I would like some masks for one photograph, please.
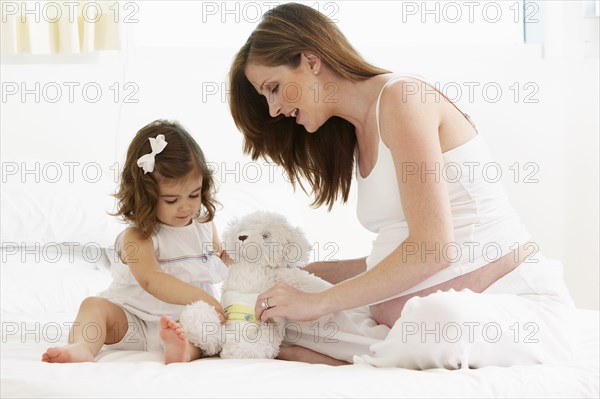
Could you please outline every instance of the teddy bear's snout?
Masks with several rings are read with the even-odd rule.
[[[238,239],[243,242],[248,238],[248,235],[242,235],[238,236]]]

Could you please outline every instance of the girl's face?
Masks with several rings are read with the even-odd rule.
[[[281,114],[295,119],[296,123],[303,125],[308,132],[314,132],[327,121],[328,117],[322,99],[327,94],[315,75],[315,65],[310,63],[303,53],[300,66],[294,69],[284,65],[274,67],[261,65],[254,63],[249,63],[245,70],[246,77],[260,94],[266,98],[271,116],[275,117]]]
[[[160,179],[158,184],[159,190],[159,197],[156,212],[157,219],[162,223],[170,226],[179,227],[185,226],[191,223],[192,219],[198,214],[201,204],[201,197],[202,177],[193,177],[187,176],[180,179]]]

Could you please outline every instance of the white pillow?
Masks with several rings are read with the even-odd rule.
[[[90,172],[87,180],[80,177],[71,181],[65,176],[53,183],[54,175],[50,176],[23,175],[7,175],[3,173],[1,188],[1,226],[2,246],[16,244],[22,247],[43,247],[49,244],[68,242],[91,246],[107,247],[112,246],[117,235],[126,226],[119,219],[107,213],[114,211],[116,202],[112,195],[118,185],[105,173],[96,181],[95,172]]]
[[[10,247],[0,248],[0,299],[1,313],[72,313],[77,311],[82,300],[89,296],[93,296],[107,288],[112,280],[106,266],[108,260],[102,250],[89,250],[83,253],[80,248],[64,248],[60,251],[55,248],[39,251],[14,249]]]

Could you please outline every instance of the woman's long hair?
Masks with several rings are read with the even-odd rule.
[[[244,152],[255,160],[260,157],[271,160],[284,168],[293,184],[298,183],[306,193],[302,180],[307,180],[314,196],[313,206],[327,205],[330,210],[338,198],[347,201],[354,169],[356,142],[355,128],[350,122],[338,117],[332,117],[313,134],[307,134],[306,130],[292,119],[283,116],[271,117],[266,99],[257,92],[244,74],[248,63],[269,66],[285,65],[291,68],[299,67],[302,52],[309,52],[318,56],[327,67],[341,78],[356,81],[362,81],[388,71],[373,66],[365,61],[351,45],[334,23],[324,15],[310,7],[294,3],[288,3],[270,9],[235,57],[229,75],[230,90],[229,99],[230,109],[237,128],[245,135]]]

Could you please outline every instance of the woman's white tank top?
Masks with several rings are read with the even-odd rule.
[[[451,265],[411,288],[393,297],[399,297],[431,287],[468,273],[482,267],[524,244],[530,236],[512,207],[498,177],[499,165],[494,162],[483,137],[479,134],[467,142],[442,154],[444,164],[424,177],[444,179],[448,190],[455,241],[442,248],[442,256],[451,261]],[[402,207],[394,162],[389,148],[383,143],[379,129],[379,102],[384,89],[391,83],[400,79],[417,77],[403,75],[390,79],[380,92],[376,106],[376,115],[379,134],[378,156],[375,166],[366,178],[361,177],[358,166],[356,174],[358,191],[357,208],[358,219],[363,226],[377,235],[367,260],[367,268],[372,268],[399,246],[409,236],[409,229]],[[407,165],[405,173],[413,173],[412,165]],[[424,248],[433,252],[435,248]],[[471,123],[470,117],[463,113]],[[422,173],[420,165],[418,173]]]

